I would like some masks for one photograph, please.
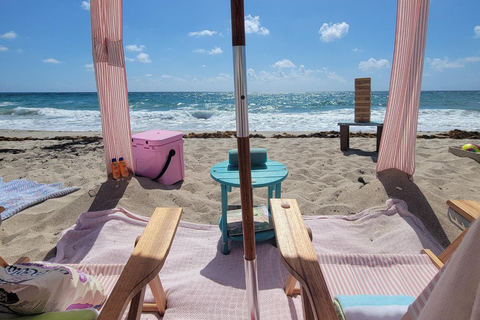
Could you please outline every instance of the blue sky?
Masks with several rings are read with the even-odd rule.
[[[396,9],[396,1],[390,0],[275,0],[245,0],[246,29],[246,48],[249,91],[267,91],[271,92],[353,90],[354,77],[372,77],[372,90],[388,90],[393,51]],[[128,91],[233,91],[233,70],[231,42],[230,4],[228,0],[167,1],[151,0],[136,1],[124,0],[124,41]],[[96,91],[91,52],[90,16],[88,0],[1,0],[0,5],[0,92]],[[423,83],[422,90],[480,90],[480,0],[457,1],[453,0],[431,0]]]

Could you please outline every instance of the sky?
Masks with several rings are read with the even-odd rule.
[[[354,79],[360,77],[372,77],[372,90],[388,90],[393,53],[396,16],[396,0],[245,0],[247,89],[253,92],[332,91],[354,90]],[[126,62],[127,84],[129,91],[233,91],[233,61],[231,39],[230,1],[226,0],[168,0],[123,0],[123,40]],[[96,92],[91,46],[90,13],[89,0],[0,0],[0,92]],[[422,90],[480,90],[480,0],[442,0],[431,0],[422,86]]]

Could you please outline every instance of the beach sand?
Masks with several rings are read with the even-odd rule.
[[[63,230],[73,225],[81,212],[101,210],[121,206],[140,215],[150,216],[157,206],[179,206],[184,208],[183,220],[216,225],[221,212],[220,185],[212,180],[209,173],[212,166],[228,158],[228,150],[236,147],[236,138],[186,138],[184,144],[185,169],[186,175],[184,181],[171,186],[163,186],[146,178],[134,177],[119,181],[107,180],[104,159],[103,143],[99,133],[45,132],[0,130],[0,175],[4,182],[23,178],[43,183],[63,182],[65,186],[80,186],[80,190],[59,198],[51,199],[27,209],[4,221],[0,226],[1,256],[10,262],[25,254],[34,260],[45,260],[55,254],[55,245]],[[270,133],[266,138],[251,138],[251,147],[262,147],[267,149],[269,158],[283,163],[289,168],[289,175],[282,185],[282,198],[296,198],[304,215],[345,215],[376,206],[383,206],[390,196],[406,200],[410,211],[421,219],[432,234],[445,246],[462,231],[447,218],[446,199],[467,199],[480,201],[478,189],[478,175],[480,164],[471,159],[458,157],[448,152],[448,146],[461,146],[471,140],[465,139],[417,139],[416,160],[416,171],[411,181],[406,174],[391,169],[377,176],[375,171],[377,158],[374,138],[350,138],[350,151],[341,153],[339,138],[273,138]],[[265,204],[267,197],[267,188],[254,189],[254,204]],[[229,204],[240,204],[239,190],[235,188],[229,197]]]

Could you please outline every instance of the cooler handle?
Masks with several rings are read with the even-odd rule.
[[[171,159],[174,155],[175,157],[175,150],[173,149],[172,148],[169,152],[167,160],[163,168],[159,174],[154,178],[151,180],[156,180],[163,176],[167,169],[171,161]]]

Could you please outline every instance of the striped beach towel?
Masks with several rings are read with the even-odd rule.
[[[44,184],[33,181],[29,181],[24,179],[14,180],[4,183],[0,176],[0,206],[5,207],[5,211],[1,213],[1,220],[4,220],[29,207],[51,198],[60,197],[80,189],[79,187],[63,187],[63,183]]]

